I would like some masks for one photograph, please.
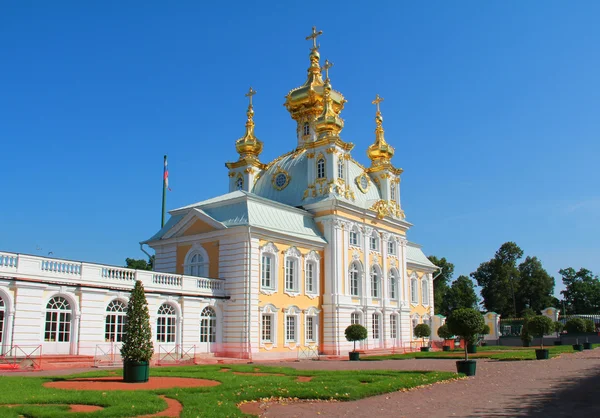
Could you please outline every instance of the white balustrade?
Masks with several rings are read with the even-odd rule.
[[[166,290],[178,290],[204,296],[225,296],[225,288],[223,279],[209,278],[131,269],[88,263],[83,263],[37,256],[12,253],[0,253],[0,271],[1,275],[42,280],[50,283],[55,282],[63,283],[67,280],[74,285],[78,285],[87,283],[99,286],[106,286],[117,285],[121,287],[133,287],[136,280],[140,280],[146,289],[155,291]]]
[[[177,275],[161,274],[153,274],[152,281],[155,284],[157,284],[169,286],[175,286],[180,287],[182,283],[182,277]]]
[[[16,255],[10,254],[0,253],[0,268],[3,267],[8,268],[12,268],[16,269],[17,267],[18,258]]]

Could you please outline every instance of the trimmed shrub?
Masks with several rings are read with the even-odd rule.
[[[356,352],[356,341],[360,341],[366,339],[368,335],[367,329],[363,326],[359,324],[355,324],[348,326],[345,330],[345,336],[347,341],[354,342],[353,352]]]
[[[572,318],[571,318],[566,322],[565,327],[568,333],[582,333],[586,332],[586,325],[583,319],[576,317]]]
[[[131,293],[127,308],[123,342],[121,350],[121,355],[124,361],[141,362],[150,361],[154,353],[154,349],[150,321],[150,317],[142,281],[137,280]]]
[[[443,324],[445,325],[440,326],[437,331],[437,335],[441,338],[445,340],[451,339],[452,338],[454,334],[451,332],[450,331],[447,324]]]
[[[448,317],[446,322],[449,328],[450,332],[461,337],[465,340],[465,360],[468,360],[467,342],[473,341],[476,335],[482,332],[485,325],[485,322],[482,314],[476,310],[471,308],[460,308],[452,311]]]
[[[584,320],[585,326],[585,332],[592,333],[593,333],[596,331],[595,322],[591,319],[586,319]]]
[[[533,335],[541,338],[541,347],[543,350],[543,336],[549,334],[554,331],[554,326],[553,321],[549,318],[543,315],[539,315],[530,319],[528,322],[528,326],[529,330]]]

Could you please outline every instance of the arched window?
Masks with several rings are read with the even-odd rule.
[[[398,297],[397,292],[397,277],[396,273],[394,269],[391,269],[389,273],[389,298],[391,299],[395,299]]]
[[[5,316],[5,305],[3,300],[0,296],[0,343],[2,343],[3,339],[4,322]]]
[[[278,269],[277,266],[278,249],[271,241],[260,248],[261,256],[261,290],[273,291],[277,290],[277,273]]]
[[[172,343],[176,341],[176,312],[174,307],[171,304],[163,303],[158,310],[157,325],[156,337],[158,342],[168,343]]]
[[[377,298],[381,297],[381,284],[380,273],[378,267],[374,266],[372,266],[370,275],[371,279],[371,297],[373,298]]]
[[[125,333],[126,315],[126,306],[124,302],[117,300],[113,300],[108,305],[106,310],[105,329],[105,342],[122,342]]]
[[[390,338],[395,339],[396,339],[398,334],[397,329],[397,315],[395,314],[391,314],[390,317]]]
[[[373,313],[372,316],[372,338],[376,340],[380,338],[380,331],[381,327],[380,320],[380,314],[378,313]]]
[[[325,159],[323,158],[319,158],[319,159],[317,162],[317,177],[318,179],[325,178]]]
[[[200,332],[200,342],[207,343],[212,343],[216,342],[216,314],[215,310],[211,307],[205,307],[201,313]]]
[[[305,136],[310,134],[310,126],[308,122],[305,122],[303,126],[303,135]]]
[[[357,262],[353,262],[350,267],[349,274],[350,288],[350,292],[351,296],[360,296],[360,269]]]
[[[236,189],[238,190],[242,190],[243,188],[244,182],[242,177],[241,176],[237,178],[236,183]]]
[[[428,282],[427,275],[425,275],[421,281],[422,299],[422,304],[424,305],[428,305],[429,303],[429,295]]]
[[[46,306],[45,327],[45,335],[44,340],[47,342],[70,342],[71,326],[71,307],[69,303],[65,298],[57,296],[51,299]]]
[[[184,270],[187,275],[200,277],[204,277],[208,275],[208,259],[204,251],[198,248],[193,248],[188,254],[186,258],[186,262],[184,266]]]
[[[316,295],[319,291],[319,263],[320,257],[315,251],[311,251],[305,258],[305,293],[311,295]]]
[[[292,247],[286,251],[285,260],[285,285],[284,292],[290,292],[295,293],[300,291],[299,282],[299,265],[301,254],[297,248]]]
[[[359,235],[358,228],[355,226],[354,226],[350,229],[349,234],[349,244],[352,246],[359,246]]]
[[[360,313],[356,312],[353,312],[351,315],[351,324],[353,325],[362,323],[361,322],[361,317]]]
[[[414,331],[416,327],[419,323],[419,317],[420,316],[417,315],[413,316],[412,321],[411,320],[412,324],[413,335],[414,337]]]
[[[416,304],[418,304],[418,282],[416,277],[412,277],[411,280],[411,303]]]
[[[378,251],[379,249],[379,240],[378,233],[375,231],[373,231],[370,238],[370,249],[374,251]]]
[[[338,178],[343,179],[344,177],[344,161],[340,158],[338,161]]]

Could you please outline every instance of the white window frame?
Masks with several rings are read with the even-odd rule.
[[[209,269],[209,259],[208,254],[204,248],[200,244],[195,243],[186,255],[184,263],[184,274],[187,275],[197,277],[208,277]],[[202,258],[202,262],[192,262],[193,256],[199,256]]]
[[[349,284],[350,296],[355,297],[361,297],[361,283],[362,269],[360,263],[357,261],[353,261],[350,265],[348,272],[349,278]],[[353,286],[353,273],[356,273],[356,286]],[[356,293],[352,293],[354,288],[356,288]]]
[[[284,263],[284,293],[285,293],[291,296],[297,296],[301,293],[300,284],[300,272],[301,260],[302,256],[299,250],[295,247],[291,247],[285,252]],[[290,290],[288,287],[288,282],[291,277],[292,288]],[[290,278],[289,266],[293,266]]]
[[[300,321],[300,309],[295,306],[291,306],[285,311],[284,320],[284,346],[289,348],[290,344],[300,345],[299,325]],[[288,318],[294,318],[294,339],[288,339],[289,331],[288,327],[289,323]]]
[[[388,242],[388,255],[396,256],[397,254],[397,246],[395,241],[394,241],[392,237]]]
[[[421,302],[423,306],[429,306],[429,283],[427,275],[426,274],[422,277],[421,282]]]
[[[172,304],[168,302],[163,302],[158,307],[156,321],[156,333],[155,338],[156,342],[164,344],[177,344],[178,326],[178,312],[176,307]],[[165,312],[166,308],[172,310],[172,312]],[[165,329],[159,332],[159,327],[163,327]]]
[[[378,299],[382,297],[382,278],[381,269],[376,265],[372,265],[370,272],[370,288],[371,286],[370,292],[371,298]]]
[[[381,338],[381,332],[382,328],[381,319],[381,314],[378,312],[374,312],[371,316],[371,326],[372,324],[371,331],[371,335],[373,340],[380,340]]]
[[[316,165],[317,171],[317,179],[322,179],[326,178],[326,162],[325,157],[321,156],[317,159]]]
[[[418,285],[418,281],[417,277],[414,273],[411,277],[410,281],[411,295],[411,301],[410,299],[411,304],[416,305],[419,303],[418,297],[419,297]]]
[[[314,307],[312,307],[305,311],[304,334],[305,342],[305,346],[311,345],[315,345],[319,343],[319,315],[320,311]],[[308,323],[310,317],[312,321],[312,340],[309,336],[309,328],[310,330]]]
[[[379,251],[380,245],[379,246],[380,241],[378,233],[375,231],[373,231],[370,237],[369,242],[369,247],[371,251]]]
[[[244,186],[244,179],[240,176],[238,177],[237,177],[235,186],[236,190],[243,190]]]
[[[389,272],[389,277],[388,281],[389,287],[389,299],[392,300],[397,300],[399,296],[399,289],[398,276],[397,272],[395,268],[391,268]]]
[[[341,158],[339,159],[338,160],[338,178],[343,179],[344,179],[344,162],[342,158]]]
[[[261,264],[260,271],[260,289],[261,293],[265,294],[270,295],[278,291],[278,275],[279,267],[278,269],[279,251],[277,248],[272,242],[269,242],[261,247],[260,248],[260,260]],[[263,257],[268,257],[271,262],[271,287],[263,286]]]
[[[309,135],[310,133],[310,124],[307,122],[306,121],[303,125],[303,136]]]
[[[390,199],[391,201],[396,202],[396,184],[393,182],[391,182],[390,187]]]
[[[217,343],[217,314],[216,309],[212,306],[205,306],[201,312],[200,317],[200,343]]]
[[[360,233],[357,227],[358,226],[352,226],[349,231],[349,245],[355,247],[360,247]]]
[[[304,283],[304,292],[308,297],[313,298],[320,294],[320,283],[319,279],[320,275],[320,257],[318,253],[314,250],[309,252],[305,259],[305,265],[304,274],[305,278]],[[312,271],[312,290],[309,289],[309,272]]]
[[[398,337],[398,315],[394,313],[393,313],[391,314],[390,315],[390,338],[396,340]]]
[[[127,303],[119,299],[113,299],[108,304],[105,313],[105,342],[115,342],[119,343],[122,342],[125,334],[126,317]]]
[[[362,325],[362,313],[357,311],[355,311],[351,313],[350,320],[350,324],[352,325],[357,324]]]
[[[70,343],[73,336],[73,307],[69,299],[60,295],[56,295],[48,300],[45,310],[44,342],[53,343]]]
[[[268,304],[262,307],[259,307],[260,317],[260,327],[259,331],[260,339],[260,347],[264,348],[268,350],[272,349],[277,347],[278,323],[278,317],[279,309],[272,304]],[[263,340],[263,322],[262,320],[263,316],[269,316],[271,319],[271,341]]]
[[[411,317],[412,335],[414,339],[415,337],[415,329],[416,327],[419,323],[420,318],[418,314],[416,314]]]

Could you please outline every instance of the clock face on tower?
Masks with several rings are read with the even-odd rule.
[[[361,191],[362,193],[366,193],[369,187],[370,183],[368,176],[364,173],[363,173],[357,177],[356,180],[357,185]]]

